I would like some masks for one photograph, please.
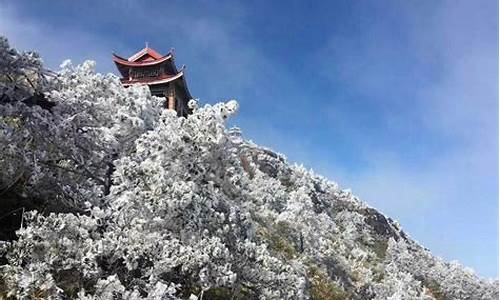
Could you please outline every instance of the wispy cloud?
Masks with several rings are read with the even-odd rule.
[[[60,63],[66,59],[71,59],[76,63],[80,63],[86,60],[93,60],[98,61],[97,70],[101,72],[109,72],[113,67],[110,57],[111,51],[119,42],[109,37],[104,37],[87,30],[69,27],[57,26],[40,22],[38,20],[28,19],[14,6],[4,2],[0,2],[0,33],[7,37],[12,45],[19,49],[39,52],[46,66],[56,70]]]
[[[420,6],[409,4],[398,5],[399,11],[405,18],[399,28],[391,28],[392,19],[376,22],[360,35],[346,36],[333,36],[324,48],[317,53],[317,59],[325,62],[322,74],[335,84],[347,86],[353,94],[344,95],[355,102],[346,106],[331,106],[329,115],[332,126],[340,129],[338,135],[353,135],[353,145],[361,150],[360,160],[367,162],[364,167],[353,172],[344,166],[335,170],[366,201],[392,216],[398,217],[414,236],[440,255],[450,258],[464,257],[485,269],[489,265],[488,274],[497,274],[497,250],[488,255],[478,255],[485,246],[498,250],[497,214],[498,210],[498,58],[497,19],[492,16],[490,7],[468,2],[441,2],[428,13]],[[362,99],[358,106],[362,115],[355,111],[344,111],[355,105],[356,97]],[[375,130],[385,130],[379,134],[365,125],[379,122]],[[375,116],[367,122],[363,115],[371,113]]]

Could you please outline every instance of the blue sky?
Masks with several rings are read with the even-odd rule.
[[[291,161],[301,163],[348,188],[370,205],[399,221],[408,233],[435,254],[449,260],[457,260],[486,277],[498,278],[498,3],[494,1],[325,1],[253,1],[240,3],[233,1],[145,1],[140,4],[133,1],[0,1],[0,34],[5,34],[17,49],[38,49],[47,65],[55,70],[66,57],[78,63],[86,59],[96,60],[98,72],[116,72],[110,57],[112,51],[127,57],[142,48],[147,40],[157,51],[164,52],[175,46],[177,65],[186,64],[188,84],[193,95],[203,103],[213,103],[236,98],[242,106],[239,115],[232,123],[241,127],[246,137],[287,155]]]

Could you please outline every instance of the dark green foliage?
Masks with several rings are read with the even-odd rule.
[[[345,300],[349,299],[346,293],[336,282],[332,280],[325,271],[315,266],[309,268],[308,273],[308,278],[311,284],[310,289],[310,296],[312,300]]]
[[[294,232],[293,231],[286,222],[277,222],[268,227],[260,227],[256,233],[262,238],[264,242],[268,244],[270,249],[275,252],[281,255],[287,259],[291,259],[296,258],[299,252],[298,249],[299,247],[298,242],[299,236],[296,237],[294,236],[299,234]]]
[[[387,240],[376,240],[373,244],[373,251],[377,256],[380,260],[384,260],[386,256],[386,253],[388,246]]]
[[[432,296],[437,300],[452,300],[454,299],[450,297],[444,293],[440,285],[437,281],[433,280],[424,280],[423,284],[428,290],[431,296]]]

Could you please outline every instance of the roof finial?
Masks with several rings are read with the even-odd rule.
[[[145,44],[146,48],[149,48],[149,44],[146,40]]]

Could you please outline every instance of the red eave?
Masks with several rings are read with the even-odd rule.
[[[154,85],[158,84],[167,83],[177,79],[184,75],[182,69],[180,72],[175,75],[166,75],[154,78],[148,79],[139,79],[133,80],[121,79],[122,85],[127,86],[135,84],[141,84]]]
[[[161,56],[157,59],[152,61],[146,61],[138,62],[126,60],[115,54],[113,54],[113,61],[118,64],[120,65],[134,67],[145,66],[149,66],[158,64],[168,60],[172,58],[171,54],[164,55],[166,56]]]
[[[155,50],[148,47],[145,47],[145,48],[136,53],[130,57],[129,56],[128,61],[134,62],[141,58],[142,57],[147,54],[153,58],[155,59],[159,59],[164,56],[160,54],[156,51]]]

